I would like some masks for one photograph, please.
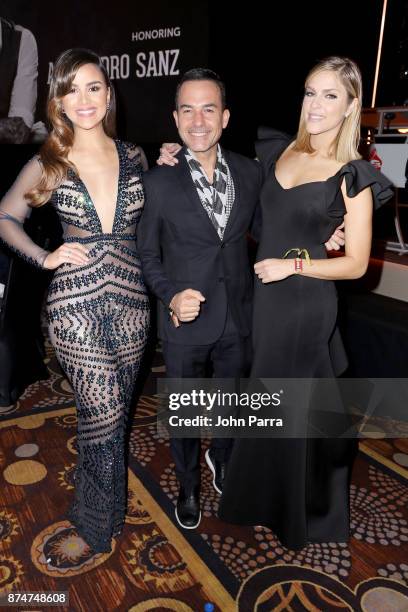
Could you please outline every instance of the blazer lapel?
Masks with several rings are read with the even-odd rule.
[[[195,185],[192,179],[189,167],[184,155],[185,151],[185,147],[183,147],[177,156],[179,162],[175,167],[176,170],[185,195],[188,201],[197,211],[199,215],[209,227],[217,241],[220,242],[220,239],[216,230],[207,213],[202,204]]]
[[[233,206],[231,210],[229,218],[224,232],[224,241],[230,232],[233,225],[239,213],[240,209],[240,198],[241,194],[240,173],[237,167],[236,162],[234,155],[230,152],[223,149],[222,151],[231,173],[233,180],[234,184],[235,198]]]

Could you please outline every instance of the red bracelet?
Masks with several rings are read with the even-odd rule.
[[[296,257],[294,260],[294,267],[295,273],[298,273],[303,271],[303,261],[300,257]]]

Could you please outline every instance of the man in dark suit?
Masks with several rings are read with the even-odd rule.
[[[178,164],[174,167],[164,166],[156,167],[144,176],[146,202],[138,233],[138,243],[145,280],[159,300],[159,335],[162,340],[167,376],[171,378],[196,378],[205,376],[209,363],[216,378],[233,378],[245,375],[248,362],[248,338],[250,333],[252,298],[252,275],[248,259],[246,235],[253,219],[261,187],[261,168],[257,162],[225,150],[218,144],[223,130],[228,125],[229,115],[225,101],[225,89],[217,74],[205,69],[195,69],[187,72],[182,78],[177,89],[174,116],[184,146],[177,156]],[[192,529],[199,524],[201,516],[199,501],[200,473],[200,439],[171,439],[171,446],[180,487],[175,516],[181,526]],[[205,458],[213,474],[213,486],[220,494],[232,441],[228,439],[213,439]]]
[[[38,57],[36,40],[30,31],[5,19],[0,16],[0,80],[1,84],[0,93],[0,143],[22,144],[28,141],[34,121],[37,96]]]

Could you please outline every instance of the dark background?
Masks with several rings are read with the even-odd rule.
[[[103,54],[126,52],[133,55],[140,49],[162,49],[181,46],[179,66],[181,72],[198,64],[207,65],[217,71],[226,80],[229,104],[232,112],[230,125],[224,136],[226,146],[253,156],[253,142],[258,124],[266,124],[292,133],[296,131],[304,80],[307,73],[317,60],[332,54],[347,55],[357,61],[361,68],[364,82],[364,105],[370,107],[383,4],[383,0],[345,0],[335,3],[318,0],[314,2],[291,1],[247,4],[244,8],[235,4],[212,0],[178,1],[156,0],[146,5],[129,0],[119,0],[105,4],[95,0],[71,0],[67,3],[44,0],[34,2],[26,0],[3,0],[0,4],[0,13],[32,29],[38,40],[40,59],[40,80],[44,81],[49,61],[65,48],[78,45],[90,47]],[[160,141],[178,137],[172,123],[173,95],[178,77],[168,77],[116,81],[116,88],[119,92],[119,136],[143,145],[153,162]],[[402,71],[408,70],[408,0],[389,0],[376,105],[402,104],[408,97],[408,78],[401,78]],[[183,37],[132,44],[129,32],[181,24]],[[44,93],[41,89],[38,108],[44,107]]]
[[[232,18],[230,8],[210,1],[210,65],[225,77],[232,114],[231,121],[225,140],[231,148],[253,154],[252,142],[258,125],[264,124],[292,133],[296,132],[305,76],[309,70],[318,60],[330,55],[345,55],[355,60],[362,70],[364,93],[363,105],[370,108],[372,94],[383,4],[383,0],[345,0],[341,2],[295,2],[287,1],[270,3],[269,12],[261,8],[261,3],[249,3],[245,11],[237,11]],[[408,97],[408,78],[400,79],[402,65],[408,70],[408,0],[389,0],[386,19],[376,106],[400,104]]]
[[[129,56],[129,77],[113,80],[118,100],[118,127],[121,138],[140,143],[152,143],[167,139],[173,134],[173,121],[170,111],[173,105],[173,93],[179,76],[148,76],[140,78],[135,73],[140,68],[136,60],[138,53],[146,54],[145,66],[150,52],[154,52],[157,64],[159,51],[170,51],[170,58],[174,57],[173,50],[177,50],[177,62],[175,69],[181,74],[193,65],[202,65],[208,62],[208,4],[206,0],[179,0],[172,2],[161,0],[145,3],[128,0],[114,0],[108,3],[97,0],[70,0],[66,2],[51,0],[30,1],[24,0],[0,0],[0,14],[31,30],[37,40],[39,59],[38,96],[36,119],[44,121],[50,66],[63,50],[74,47],[85,47],[93,50],[101,56]],[[170,28],[180,27],[181,36],[139,41],[132,40],[132,33]],[[169,63],[171,68],[173,63],[172,58]]]
[[[39,48],[40,82],[37,119],[44,113],[48,65],[63,49],[77,45],[93,48],[101,54],[128,53],[133,57],[137,51],[180,47],[179,72],[199,64],[208,66],[217,71],[226,82],[228,103],[231,111],[230,123],[223,137],[223,145],[233,150],[253,157],[257,126],[264,124],[292,134],[296,132],[305,76],[315,62],[331,54],[346,55],[356,60],[362,70],[364,90],[364,106],[371,107],[371,102],[383,4],[383,0],[345,0],[336,4],[318,0],[312,3],[293,1],[248,4],[243,10],[233,3],[225,3],[214,0],[178,0],[174,3],[158,0],[146,5],[129,0],[121,0],[105,5],[96,0],[72,0],[68,3],[58,3],[53,0],[0,0],[1,14],[31,28],[36,36]],[[179,139],[172,120],[173,100],[178,76],[120,80],[114,82],[119,99],[118,112],[118,137],[135,142],[143,147],[151,164],[155,163],[160,143]],[[388,0],[376,105],[383,106],[403,103],[408,97],[408,75],[402,73],[408,69],[408,0]],[[14,180],[24,162],[38,150],[36,145],[1,145],[0,150],[0,197]],[[134,43],[130,40],[131,31],[182,25],[182,37]],[[394,237],[392,209],[387,207],[376,216],[375,235],[380,238]],[[404,208],[403,225],[407,225]]]
[[[0,14],[32,30],[39,46],[40,78],[37,120],[44,117],[48,65],[62,50],[74,46],[90,47],[102,55],[127,53],[133,57],[137,51],[180,48],[179,72],[198,65],[208,66],[217,71],[226,82],[231,120],[223,138],[224,146],[253,157],[257,126],[264,124],[292,133],[296,132],[306,73],[317,61],[329,55],[346,55],[357,61],[363,74],[365,106],[370,107],[380,29],[383,0],[345,0],[335,3],[316,1],[251,2],[245,6],[213,0],[176,0],[156,0],[144,5],[134,0],[114,0],[110,4],[94,0],[70,0],[64,3],[53,0],[0,0]],[[119,98],[119,137],[143,146],[151,163],[155,162],[160,142],[178,139],[172,120],[173,100],[178,76],[166,76],[161,78],[120,80],[114,82]],[[27,357],[28,363],[14,364],[16,372],[25,373],[25,378],[16,382],[10,398],[3,399],[3,405],[9,405],[26,385],[40,376],[31,366],[42,364],[41,359],[29,358],[29,346],[38,351],[40,333],[37,327],[47,276],[14,258],[7,282],[10,311],[14,315],[21,345],[18,351],[18,339],[3,344],[17,347],[13,354]],[[389,0],[376,106],[401,105],[408,97],[408,54],[408,0]],[[0,145],[0,197],[15,179],[21,167],[38,149],[38,145]],[[59,241],[60,228],[50,206],[35,210],[30,222],[32,238],[47,248],[54,248],[49,239]],[[138,43],[131,43],[130,32],[181,25],[183,37]],[[397,363],[386,357],[386,344],[392,330],[383,329],[384,343],[379,349],[365,346],[349,323],[348,329],[368,355],[380,349],[381,361],[392,364],[392,376],[398,372],[398,363],[406,363],[396,351]],[[388,206],[377,212],[374,234],[380,238],[394,236],[392,207]],[[364,304],[355,312],[361,329],[361,312],[366,313],[368,306]],[[365,355],[359,355],[357,361],[365,364]],[[395,313],[385,317],[392,321],[397,319]],[[402,331],[398,328],[395,332],[399,338]],[[406,310],[400,316],[406,321]],[[349,346],[349,355],[352,360],[353,352]]]

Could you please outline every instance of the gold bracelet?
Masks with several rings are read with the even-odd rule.
[[[300,259],[301,260],[303,254],[308,265],[312,265],[311,259],[308,250],[305,248],[301,248],[295,247],[297,248],[292,248],[287,251],[286,252],[283,256],[283,258],[286,258],[289,254],[293,252],[297,255],[296,259]]]

